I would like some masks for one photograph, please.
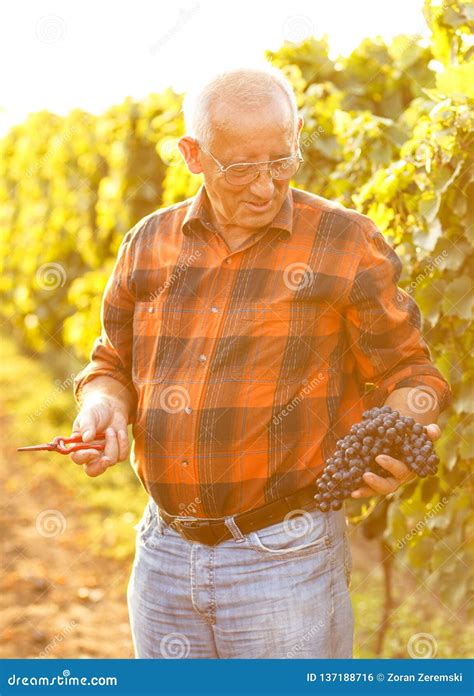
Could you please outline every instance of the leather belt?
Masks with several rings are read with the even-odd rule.
[[[299,490],[293,494],[250,511],[233,515],[234,520],[243,535],[282,521],[289,512],[293,513],[292,518],[300,510],[309,510],[316,507],[314,500],[316,489],[314,484]],[[159,514],[164,521],[178,532],[185,539],[212,546],[234,537],[224,522],[225,518],[207,519],[171,515],[159,508]]]

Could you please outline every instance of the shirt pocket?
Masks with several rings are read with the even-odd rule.
[[[312,355],[311,340],[316,310],[310,306],[301,306],[287,302],[264,305],[260,303],[253,303],[235,311],[235,318],[232,330],[233,335],[232,352],[229,370],[231,379],[240,382],[291,384],[301,379],[307,371]]]
[[[176,334],[178,327],[179,315],[161,299],[156,300],[136,302],[133,319],[133,339],[132,372],[133,382],[138,385],[159,383],[163,381],[173,365],[174,355],[176,348]]]

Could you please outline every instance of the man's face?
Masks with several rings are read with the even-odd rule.
[[[277,95],[266,104],[250,112],[227,106],[220,107],[214,119],[213,137],[207,148],[224,166],[244,162],[259,162],[287,157],[297,152],[297,129],[292,119],[291,110],[284,97]],[[218,224],[250,229],[257,229],[270,223],[281,207],[289,187],[290,179],[280,180],[273,180],[265,170],[260,171],[258,178],[249,184],[236,186],[228,184],[216,163],[208,153],[200,148],[199,155],[206,190],[212,205]]]

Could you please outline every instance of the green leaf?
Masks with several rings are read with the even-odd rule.
[[[426,229],[420,228],[415,228],[413,235],[414,240],[417,245],[430,252],[434,250],[438,241],[442,234],[442,229],[441,224],[438,218],[435,218],[434,220],[428,223]]]
[[[474,302],[474,296],[472,282],[467,276],[463,276],[452,281],[445,289],[444,299],[442,304],[444,312],[447,316],[456,316],[468,320],[472,319],[472,314]]]
[[[454,168],[448,165],[444,165],[433,174],[434,191],[438,194],[444,193],[450,185],[457,177],[464,163],[460,160]]]
[[[467,413],[471,414],[474,413],[474,387],[472,381],[469,380],[460,384],[458,392],[453,404],[456,413]]]
[[[439,441],[437,441],[435,448],[442,464],[448,471],[452,470],[456,464],[457,460],[457,446],[458,442],[456,433],[450,431],[443,434]]]
[[[392,504],[389,508],[387,517],[388,529],[391,535],[395,541],[403,540],[407,531],[407,527],[405,515],[401,511],[397,504]]]
[[[416,296],[415,298],[420,308],[421,313],[424,319],[433,325],[437,322],[440,316],[441,308],[441,300],[442,300],[445,288],[445,282],[441,280],[436,280],[424,286],[422,286],[416,289]]]
[[[467,242],[458,240],[455,244],[445,237],[439,240],[433,255],[433,263],[439,271],[449,270],[456,271],[460,269],[471,252],[470,246]]]
[[[408,557],[411,564],[416,568],[426,568],[430,563],[433,550],[435,546],[435,541],[433,538],[426,536],[416,541],[414,545],[409,548],[408,553]]]
[[[439,195],[433,192],[427,192],[422,194],[422,196],[419,201],[418,206],[419,213],[423,216],[428,223],[433,222],[439,210],[441,199]]]
[[[445,69],[443,73],[437,74],[436,79],[437,88],[446,95],[451,96],[459,96],[463,97],[474,98],[474,63],[467,63],[456,66],[453,66]]]
[[[474,459],[474,422],[471,422],[467,427],[462,429],[462,436],[461,443],[459,449],[460,455],[464,460]]]

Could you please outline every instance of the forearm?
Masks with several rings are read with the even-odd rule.
[[[98,376],[85,384],[80,390],[77,397],[78,404],[81,408],[85,403],[89,404],[96,400],[106,397],[111,402],[124,410],[128,417],[131,411],[133,401],[132,396],[127,388],[119,381],[107,376]]]
[[[427,425],[438,422],[439,410],[437,401],[433,394],[433,390],[429,388],[427,392],[421,387],[405,387],[403,388],[395,389],[387,398],[384,405],[390,406],[394,410],[400,411],[400,415],[409,416],[423,425]]]

